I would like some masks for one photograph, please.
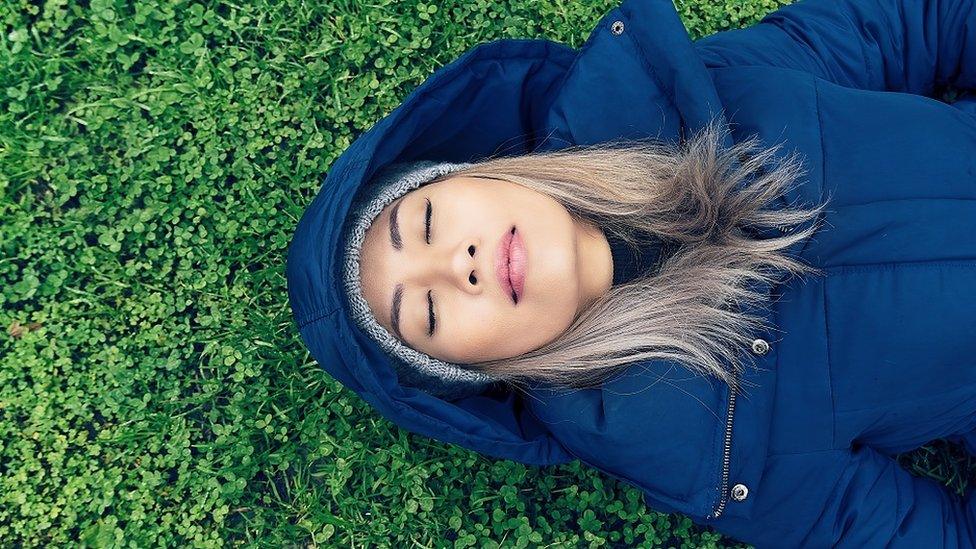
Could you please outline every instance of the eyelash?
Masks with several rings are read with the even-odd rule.
[[[430,322],[429,320],[428,336],[431,336],[433,334],[436,323],[436,319],[433,311],[432,290],[428,290],[428,300],[429,316]]]
[[[433,307],[432,290],[428,290],[427,294],[429,318],[428,336],[432,336],[436,326],[436,318],[434,315]],[[430,233],[432,210],[432,206],[429,198],[425,198],[427,203],[425,221],[425,240],[429,246],[430,243]]]
[[[427,244],[430,244],[430,233],[432,210],[432,206],[430,202],[429,198],[425,199],[427,203],[426,212],[425,224],[426,228],[425,237]]]

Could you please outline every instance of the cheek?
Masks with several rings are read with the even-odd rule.
[[[534,290],[537,295],[557,291],[567,285],[574,287],[578,282],[575,226],[568,215],[543,214],[544,209],[536,216],[527,216],[519,226],[527,251],[526,282],[526,299],[531,299],[527,290]]]
[[[524,332],[530,334],[533,340],[537,343],[536,348],[554,339],[570,325],[576,316],[577,308],[576,292],[575,287],[567,284],[558,288],[550,289],[537,301],[528,304],[519,320]]]
[[[580,298],[579,293],[580,276],[575,251],[574,242],[562,235],[556,235],[549,245],[535,245],[530,247],[526,275],[526,287],[524,303],[543,314],[551,314],[559,317],[574,315]]]
[[[516,355],[525,351],[517,349],[518,345],[517,337],[520,332],[525,332],[520,327],[511,307],[506,310],[493,303],[468,301],[454,304],[451,308],[451,319],[443,321],[438,350],[439,354],[451,361],[463,363],[503,358]]]
[[[471,362],[510,357],[534,350],[553,340],[572,323],[576,312],[576,303],[572,298],[575,294],[556,292],[544,300],[538,300],[519,308],[507,307],[498,307],[493,304],[472,304],[457,307],[462,311],[456,314],[457,320],[446,326],[443,335],[442,353],[451,356],[458,362]]]

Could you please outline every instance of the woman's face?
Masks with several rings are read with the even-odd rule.
[[[603,232],[597,225],[577,223],[560,203],[546,195],[509,181],[456,175],[412,190],[387,206],[368,228],[361,252],[361,283],[365,298],[378,322],[410,347],[451,363],[467,363],[512,357],[539,348],[565,331],[580,312],[611,287],[613,265],[609,245]],[[499,246],[507,236],[524,244],[524,283],[516,299],[496,271],[496,264],[507,265]],[[429,242],[426,227],[428,204],[430,209]],[[395,230],[391,236],[391,214],[395,214]],[[516,261],[523,255],[513,251],[512,259]],[[430,314],[428,294],[432,303],[433,319]],[[392,305],[399,292],[398,307]]]

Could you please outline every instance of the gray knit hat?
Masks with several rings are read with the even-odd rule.
[[[366,231],[373,221],[386,206],[404,194],[436,178],[472,166],[467,163],[441,163],[423,160],[390,165],[379,173],[363,191],[363,196],[352,205],[345,230],[344,279],[345,290],[350,302],[350,312],[356,324],[373,338],[386,353],[394,358],[401,383],[416,387],[436,396],[457,397],[476,394],[497,380],[485,374],[443,361],[407,346],[378,323],[362,294],[360,279],[360,254]]]

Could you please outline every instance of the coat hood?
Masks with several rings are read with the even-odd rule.
[[[491,456],[537,465],[559,464],[575,459],[514,392],[495,386],[479,393],[441,398],[426,389],[400,384],[390,357],[351,320],[342,282],[342,231],[355,197],[379,171],[392,164],[411,161],[471,162],[492,154],[514,155],[630,137],[683,138],[686,132],[697,130],[713,117],[724,118],[715,88],[670,0],[627,0],[605,15],[579,50],[545,39],[505,39],[479,44],[431,75],[395,109],[360,136],[334,162],[319,191],[300,219],[288,250],[286,271],[289,302],[301,337],[315,359],[332,376],[372,405],[378,412],[404,429]],[[640,62],[648,80],[635,85],[631,74],[616,68],[615,54],[629,63]],[[635,21],[633,34],[622,26]]]

